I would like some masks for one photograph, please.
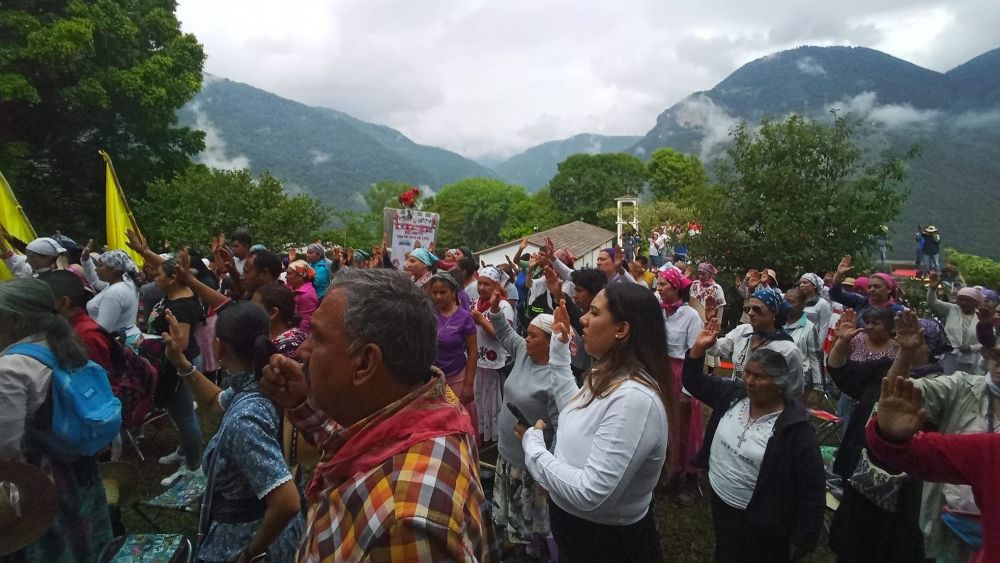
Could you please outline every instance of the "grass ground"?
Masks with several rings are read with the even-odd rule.
[[[707,498],[701,498],[692,506],[680,507],[664,496],[656,499],[657,518],[664,552],[664,560],[674,563],[697,563],[712,561],[714,543],[709,502]],[[134,463],[140,467],[140,476],[128,503],[138,499],[149,499],[161,493],[164,489],[158,482],[175,470],[175,466],[163,466],[158,464],[158,458],[171,452],[176,447],[177,438],[172,426],[164,419],[163,424],[146,429],[146,437],[139,442],[147,461],[140,463],[132,449],[126,448],[121,459]],[[187,534],[193,537],[197,530],[197,515],[170,511],[155,512],[158,526],[154,528],[130,506],[125,506],[122,511],[122,520],[128,533],[158,532]],[[205,442],[216,432],[220,416],[200,410],[198,411]],[[821,540],[824,546],[804,561],[811,562],[833,562],[835,557],[825,548],[825,540]],[[491,453],[484,453],[483,461],[490,461]]]

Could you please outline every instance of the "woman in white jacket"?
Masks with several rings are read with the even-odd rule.
[[[652,505],[653,491],[665,462],[669,432],[674,433],[675,424],[668,424],[668,417],[674,417],[676,400],[665,345],[666,336],[659,302],[652,292],[635,284],[611,284],[597,295],[583,321],[585,350],[597,360],[578,391],[570,367],[568,315],[562,302],[557,310],[552,332],[561,336],[551,339],[550,365],[559,417],[554,453],[546,449],[540,420],[529,430],[517,423],[515,430],[522,438],[526,464],[531,475],[549,492],[551,530],[562,562],[593,561],[628,561],[632,563],[663,560]]]
[[[103,328],[113,334],[123,332],[127,338],[132,339],[138,336],[140,332],[135,325],[139,301],[138,291],[133,276],[138,275],[138,268],[129,255],[121,250],[112,250],[97,257],[96,264],[87,251],[83,253],[81,261],[87,279],[98,293],[87,304],[87,312]]]

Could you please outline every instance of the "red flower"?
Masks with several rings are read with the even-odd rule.
[[[491,361],[495,361],[497,358],[497,354],[495,350],[491,349],[487,351],[486,356],[487,360]]]

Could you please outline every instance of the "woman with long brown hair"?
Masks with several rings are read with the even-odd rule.
[[[666,334],[658,299],[648,290],[635,284],[611,284],[597,295],[582,320],[585,349],[597,361],[585,376],[582,389],[577,389],[570,367],[569,318],[563,301],[557,309],[552,332],[561,336],[551,339],[550,368],[553,379],[553,391],[560,414],[554,453],[546,449],[540,420],[530,429],[515,425],[525,451],[525,461],[530,473],[549,493],[551,529],[559,550],[560,561],[662,561],[662,556],[652,507],[653,491],[667,456],[668,432],[675,434],[676,401],[666,348]]]

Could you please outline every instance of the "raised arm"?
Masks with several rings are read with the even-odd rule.
[[[1000,452],[1000,436],[993,434],[968,434],[962,435],[919,432],[926,419],[921,393],[909,379],[894,377],[883,380],[878,415],[869,422],[866,432],[868,446],[876,457],[890,468],[905,471],[923,480],[960,484],[969,484],[976,488],[984,487],[984,476],[995,472],[993,461]]]
[[[713,408],[718,408],[722,406],[718,404],[727,389],[737,383],[727,379],[709,376],[704,373],[704,357],[706,350],[710,349],[718,337],[719,325],[718,319],[713,319],[705,324],[692,345],[684,362],[683,373],[683,387],[696,398]]]

